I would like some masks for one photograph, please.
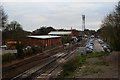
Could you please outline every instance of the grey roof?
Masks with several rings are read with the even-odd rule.
[[[69,35],[73,32],[69,31],[52,31],[49,33],[47,34],[54,35]]]
[[[62,36],[57,36],[45,35],[41,35],[37,36],[28,36],[26,37],[32,38],[43,39],[56,38],[60,38]]]

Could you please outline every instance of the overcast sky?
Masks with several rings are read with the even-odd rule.
[[[36,29],[41,27],[42,26],[51,26],[58,29],[58,28],[71,29],[71,28],[81,30],[82,28],[82,19],[81,15],[84,14],[85,14],[86,18],[86,27],[87,29],[91,29],[96,30],[100,28],[101,22],[107,14],[112,13],[110,12],[114,11],[115,5],[116,5],[118,1],[116,0],[109,0],[112,2],[110,2],[107,0],[102,1],[98,2],[98,0],[93,0],[91,3],[91,0],[85,0],[84,2],[79,0],[68,0],[60,1],[56,0],[47,1],[49,0],[42,1],[44,0],[30,0],[28,3],[28,0],[23,2],[23,0],[4,0],[4,2],[2,2],[2,4],[4,7],[4,8],[8,15],[9,21],[10,21],[14,20],[19,22],[22,26],[24,30],[31,31],[35,30]]]

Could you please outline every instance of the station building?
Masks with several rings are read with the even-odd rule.
[[[7,49],[16,49],[16,46],[14,46],[18,43],[16,42],[19,42],[19,44],[24,44],[24,47],[31,46],[36,46],[36,47],[41,45],[41,46],[45,48],[46,47],[50,47],[54,46],[54,47],[58,45],[61,45],[61,36],[57,36],[45,35],[34,35],[32,36],[33,35],[25,37],[24,38],[20,38],[19,41],[13,40],[12,39],[7,41],[6,43],[7,47]]]
[[[61,43],[61,36],[57,36],[45,35],[41,35],[39,36],[27,36],[27,41],[25,42],[26,46],[36,46],[42,44],[42,46],[46,47],[50,47],[60,45]]]

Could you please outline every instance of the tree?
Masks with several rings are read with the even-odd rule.
[[[23,44],[19,44],[18,40],[16,45],[17,53],[17,57],[20,58],[24,58],[23,47],[24,49]]]
[[[35,35],[47,35],[49,32],[54,31],[55,31],[55,29],[51,27],[46,27],[45,26],[41,27],[41,28],[34,31],[35,33]]]
[[[20,24],[16,21],[11,21],[10,23],[6,25],[6,29],[4,29],[10,31],[15,30],[23,30]]]
[[[84,32],[86,35],[95,35],[96,31],[94,30],[85,29]]]
[[[0,4],[0,23],[3,29],[4,28],[5,28],[7,21],[8,17],[2,6]]]
[[[7,23],[6,29],[3,30],[2,34],[3,40],[12,39],[17,40],[23,37],[27,36],[27,32],[23,30],[20,24],[16,21],[11,21],[8,25]]]
[[[69,42],[69,38],[65,36],[63,36],[62,39],[62,44],[64,44],[68,42]]]
[[[109,14],[102,22],[101,29],[100,30],[100,34],[103,39],[109,43],[112,49],[117,50],[119,51],[120,49],[119,44],[120,46],[120,2],[118,2],[118,5],[116,7],[114,12]]]

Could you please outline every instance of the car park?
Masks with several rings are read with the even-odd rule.
[[[86,46],[86,53],[90,53],[93,52],[93,48],[94,42],[95,39],[93,37],[92,40],[91,38]]]

